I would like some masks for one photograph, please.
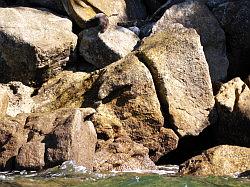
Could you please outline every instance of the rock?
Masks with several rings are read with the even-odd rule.
[[[247,0],[237,1],[227,2],[217,7],[212,10],[225,32],[227,41],[227,50],[228,58],[230,63],[228,73],[229,79],[236,77],[246,78],[250,73],[250,65],[249,61],[250,55],[249,56],[250,44],[250,2]]]
[[[12,70],[12,80],[19,80],[26,84],[30,84],[33,81],[42,81],[60,70],[61,66],[65,64],[68,60],[71,50],[73,50],[76,44],[77,37],[71,32],[72,24],[70,20],[60,17],[48,12],[49,11],[35,9],[22,7],[18,7],[14,8],[0,8],[0,14],[2,19],[0,21],[1,28],[0,29],[0,51],[6,63]]]
[[[166,0],[144,0],[144,3],[146,7],[148,13],[152,15],[158,8],[166,2]]]
[[[20,169],[24,168],[30,170],[38,170],[42,169],[45,165],[44,157],[45,149],[45,145],[44,143],[36,142],[28,142],[20,148],[18,156],[16,158],[16,162],[18,166]]]
[[[197,1],[189,1],[175,5],[168,9],[166,11],[163,16],[154,26],[152,30],[153,33],[169,29],[174,23],[179,23],[188,28],[194,28],[201,37],[201,43],[204,48],[204,51],[208,65],[209,65],[210,75],[213,82],[219,82],[223,80],[227,77],[227,71],[229,63],[225,51],[225,36],[224,32],[216,19],[209,10],[204,4]]]
[[[71,18],[73,18],[76,22],[81,28],[86,28],[88,21],[95,17],[96,14],[101,12],[108,16],[111,24],[114,25],[118,22],[128,21],[130,20],[134,21],[134,20],[146,18],[146,11],[144,6],[141,1],[137,1],[117,0],[108,0],[110,1],[102,0],[61,0],[63,4],[65,9]]]
[[[113,142],[116,136],[121,136],[116,134],[116,128],[122,125],[121,129],[124,129],[132,140],[137,143],[141,144],[149,149],[149,156],[153,161],[157,161],[159,157],[176,148],[178,142],[178,138],[172,130],[166,131],[163,130],[163,117],[151,75],[147,68],[133,55],[128,55],[128,56],[106,67],[100,75],[95,85],[99,85],[92,92],[86,93],[90,96],[85,96],[85,98],[93,97],[93,93],[99,93],[95,99],[91,100],[92,104],[88,101],[83,103],[83,106],[93,105],[95,103],[100,103],[97,108],[97,113],[93,116],[94,120],[93,123],[95,124],[98,134],[104,135],[106,143]],[[102,115],[98,119],[97,115],[101,113]],[[103,129],[100,131],[97,129]]]
[[[9,102],[9,98],[6,90],[2,89],[1,88],[0,86],[0,118],[1,118],[6,115],[7,110]]]
[[[90,77],[90,74],[81,72],[77,72],[73,73],[72,71],[63,71],[56,76],[50,79],[45,83],[42,86],[38,91],[37,95],[32,98],[35,104],[32,111],[37,113],[44,112],[50,112],[57,109],[62,108],[77,108],[81,107],[83,98],[84,99],[83,95],[86,91],[86,90],[90,89],[95,79],[95,75]]]
[[[9,2],[8,1],[8,6],[20,6],[37,7],[43,7],[54,11],[61,14],[66,14],[65,10],[64,9],[63,5],[60,0],[13,0]]]
[[[32,88],[24,85],[20,82],[18,82],[12,81],[14,82],[10,82],[7,84],[0,84],[0,90],[5,90],[6,94],[7,93],[9,100],[5,100],[8,101],[9,101],[7,105],[8,105],[6,113],[8,115],[14,117],[18,114],[23,113],[30,113],[34,105],[33,99],[31,97],[32,93],[33,95],[34,89]]]
[[[15,118],[11,117],[6,117],[0,120],[0,171],[5,170],[13,170],[15,166],[15,158],[18,154],[19,150],[20,149],[22,145],[26,143],[28,137],[27,132],[28,131],[24,129],[25,122],[27,115],[20,115]]]
[[[96,111],[91,108],[82,108],[80,109],[61,109],[48,113],[35,113],[18,115],[16,118],[6,117],[0,120],[0,170],[12,169],[10,170],[19,169],[34,170],[46,168],[61,164],[65,161],[70,160],[74,160],[79,165],[85,166],[87,169],[92,170],[96,141],[96,133],[93,124],[87,119]]]
[[[232,176],[237,173],[246,171],[250,169],[250,148],[240,147],[236,146],[222,145],[221,145],[216,147],[209,149],[205,151],[200,155],[196,156],[185,162],[181,165],[180,170],[181,174],[189,175],[208,176]]]
[[[77,164],[85,167],[90,170],[94,169],[93,168],[93,161],[96,143],[97,139],[95,129],[91,121],[87,121],[83,122],[83,120],[86,116],[86,114],[82,114],[80,110],[74,110],[70,116],[65,119],[64,123],[62,123],[54,129],[52,133],[50,133],[48,137],[53,138],[53,144],[49,139],[47,143],[49,145],[47,151],[47,158],[49,163],[53,165],[61,164],[65,161],[70,160],[74,160]]]
[[[210,124],[210,120],[216,118],[213,108],[214,106],[214,100],[208,66],[201,45],[199,36],[194,29],[188,29],[179,24],[176,24],[172,27],[165,31],[157,33],[145,39],[141,47],[140,47],[138,55],[141,61],[143,61],[150,70],[153,77],[163,110],[165,114],[170,122],[167,126],[173,126],[175,131],[182,137],[184,136],[191,135],[196,136],[205,128]]]
[[[220,144],[227,144],[243,146],[250,146],[250,136],[249,138],[250,130],[250,90],[248,86],[239,78],[235,78],[227,83],[223,84],[215,98],[218,112],[219,116],[219,122],[215,131],[217,139]]]
[[[83,56],[86,61],[90,63],[99,68],[102,68],[124,57],[133,50],[139,39],[136,34],[128,29],[121,27],[111,28],[106,31],[107,32],[101,33],[97,31],[99,30],[95,29],[88,29],[81,32],[80,37],[81,38],[79,48],[80,55]]]

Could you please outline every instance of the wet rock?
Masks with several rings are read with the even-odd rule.
[[[250,169],[250,148],[240,147],[236,146],[222,145],[207,150],[205,151],[200,155],[194,157],[187,161],[182,164],[180,168],[180,172],[183,174],[191,175],[208,176],[229,176],[227,175],[233,176],[234,174],[246,171]]]
[[[111,28],[106,31],[107,32],[101,33],[96,29],[88,29],[81,32],[80,37],[81,38],[79,47],[80,55],[83,56],[86,61],[90,63],[99,68],[102,68],[124,57],[133,50],[139,40],[136,34],[128,29],[121,27]]]
[[[77,37],[71,32],[72,26],[71,21],[65,18],[59,17],[47,11],[22,7],[18,7],[14,8],[0,8],[0,14],[2,19],[0,21],[1,28],[0,29],[0,51],[7,65],[11,68],[12,74],[12,80],[19,80],[26,84],[30,84],[34,81],[42,81],[60,71],[61,66],[65,65],[68,60],[71,50],[73,50],[76,44]]]
[[[16,162],[18,166],[18,168],[22,169],[23,168],[30,170],[37,170],[42,169],[45,165],[44,157],[45,149],[45,144],[40,142],[28,142],[20,148],[18,156],[16,158]]]
[[[32,100],[31,96],[34,90],[33,88],[24,85],[20,82],[18,82],[12,81],[14,82],[10,82],[7,84],[0,84],[0,90],[5,90],[6,94],[7,93],[9,100],[5,100],[8,101],[9,101],[7,105],[8,106],[7,109],[6,114],[10,116],[14,117],[18,114],[23,113],[30,113],[34,105],[33,98]]]
[[[83,1],[61,0],[63,4],[65,9],[71,18],[75,20],[78,25],[82,28],[86,28],[87,25],[90,20],[95,17],[96,14],[101,12],[110,17],[110,23],[114,25],[115,24],[119,21],[121,22],[123,21],[127,21],[131,20],[133,21],[138,19],[142,19],[146,17],[146,11],[144,6],[141,1],[137,1],[117,0],[109,0],[108,2],[104,0],[85,0]]]
[[[204,49],[205,56],[208,64],[209,65],[210,75],[213,82],[223,81],[227,76],[227,71],[229,63],[226,56],[225,43],[225,35],[217,20],[209,10],[206,5],[200,2],[196,1],[188,1],[186,2],[175,5],[168,9],[166,11],[163,16],[154,26],[152,30],[153,33],[169,29],[175,23],[179,23],[188,28],[194,28],[201,37],[201,43]]]
[[[236,77],[246,78],[250,73],[250,65],[249,61],[250,55],[249,56],[250,45],[249,40],[250,42],[250,2],[247,0],[242,1],[231,1],[221,4],[217,7],[212,10],[225,32],[227,41],[227,52],[230,63],[228,73],[230,79]]]
[[[0,88],[0,118],[1,118],[6,115],[7,110],[9,102],[9,98],[6,90]]]
[[[213,111],[214,101],[208,66],[200,42],[199,36],[194,29],[188,29],[179,24],[175,24],[174,26],[166,31],[157,33],[145,39],[139,50],[139,56],[141,61],[143,61],[150,70],[154,79],[163,110],[166,115],[169,114],[168,119],[176,131],[181,136],[192,135],[196,136],[205,128],[210,124],[210,120],[216,118],[216,117]]]
[[[216,131],[217,139],[220,144],[229,144],[234,145],[245,146],[249,147],[250,143],[250,136],[249,138],[250,130],[250,89],[240,78],[236,78],[224,84],[223,84],[215,98],[218,112],[219,116],[219,122],[217,126]]]

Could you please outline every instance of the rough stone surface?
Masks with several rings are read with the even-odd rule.
[[[219,116],[219,122],[216,129],[217,140],[218,140],[220,144],[227,144],[243,146],[249,147],[250,143],[250,136],[249,138],[250,130],[250,89],[240,78],[236,78],[224,84],[223,84],[215,98],[218,112]]]
[[[11,170],[15,168],[15,156],[17,156],[19,151],[19,149],[22,145],[26,143],[28,136],[27,137],[27,132],[24,128],[25,122],[27,116],[25,115],[19,115],[19,116],[15,118],[11,117],[6,117],[0,120],[0,170]]]
[[[42,85],[42,87],[38,90],[38,94],[33,97],[34,102],[35,104],[32,111],[37,113],[42,112],[49,112],[61,108],[77,108],[81,107],[83,98],[83,93],[91,87],[94,80],[94,76],[90,77],[90,74],[81,72],[77,72],[73,73],[72,71],[63,71],[56,76],[50,79]]]
[[[230,79],[236,77],[246,78],[250,73],[250,65],[249,61],[250,57],[249,50],[250,52],[250,1],[246,0],[238,1],[228,2],[221,4],[217,7],[212,10],[214,14],[220,23],[225,32],[227,41],[227,50],[228,58],[230,62],[228,74]]]
[[[52,167],[61,164],[65,161],[70,160],[74,160],[79,165],[85,166],[88,169],[92,170],[95,148],[97,139],[95,130],[92,122],[88,121],[87,118],[95,113],[95,110],[91,108],[83,108],[79,109],[61,109],[48,113],[35,113],[18,115],[16,118],[6,117],[0,120],[0,170],[13,169],[24,169],[28,170],[41,169],[44,167]]]
[[[165,114],[169,114],[169,120],[172,124],[180,136],[193,135],[197,135],[210,124],[210,119],[216,118],[213,112],[214,100],[208,66],[201,45],[199,36],[194,29],[188,29],[179,24],[175,24],[172,28],[166,31],[157,33],[145,39],[143,44],[139,50],[139,57],[147,66],[150,70],[154,79],[160,100]]]
[[[97,31],[99,30],[95,29],[88,29],[81,32],[80,37],[81,38],[79,47],[80,55],[84,57],[86,61],[90,63],[99,68],[102,68],[120,59],[125,56],[132,51],[139,40],[136,34],[128,29],[121,27],[111,28],[106,31],[107,32],[101,33]]]
[[[0,118],[1,118],[6,115],[7,110],[9,102],[9,97],[6,90],[3,89],[2,90],[0,86]]]
[[[34,105],[33,98],[32,100],[31,96],[34,90],[33,88],[24,85],[20,82],[18,82],[12,81],[14,82],[10,82],[7,84],[0,84],[0,90],[5,90],[9,98],[8,106],[7,109],[6,114],[10,116],[14,117],[18,114],[23,113],[30,113]]]
[[[175,5],[168,9],[166,11],[162,17],[154,26],[152,30],[153,33],[169,29],[173,23],[179,23],[188,28],[194,28],[201,37],[201,43],[203,47],[207,62],[209,66],[210,74],[212,81],[216,82],[224,80],[227,76],[227,71],[229,63],[226,56],[225,43],[225,36],[224,32],[216,19],[207,7],[207,6],[200,2],[196,1],[189,1]]]
[[[250,170],[250,148],[240,147],[236,146],[222,145],[207,150],[205,151],[200,155],[196,156],[185,162],[181,165],[180,173],[185,174],[192,175],[207,176],[211,175],[214,176],[226,176],[230,175],[231,176],[237,173],[243,172],[249,170]]]
[[[88,21],[93,18],[96,14],[101,12],[105,14],[110,17],[109,20],[111,24],[114,24],[118,22],[131,20],[142,19],[146,17],[146,11],[144,6],[141,0],[134,0],[130,1],[124,0],[82,0],[78,1],[74,0],[61,0],[66,10],[70,17],[72,17],[81,28],[85,28],[86,26],[87,21]]]
[[[40,81],[51,76],[56,72],[60,70],[61,66],[65,64],[69,57],[71,50],[73,50],[76,44],[77,37],[71,32],[72,24],[70,20],[55,15],[47,11],[24,7],[18,7],[14,8],[0,8],[0,13],[1,17],[0,24],[1,25],[0,32],[0,51],[7,64],[12,69],[12,80],[19,80],[29,85],[34,80]]]
[[[45,149],[45,144],[40,142],[30,142],[28,143],[27,143],[20,148],[18,156],[16,158],[16,162],[19,168],[21,169],[23,168],[31,170],[37,170],[42,169],[45,165],[44,157]]]
[[[125,130],[129,136],[134,142],[139,143],[148,148],[150,152],[149,155],[153,161],[157,161],[159,157],[176,148],[178,140],[178,138],[173,131],[163,131],[163,117],[151,75],[148,69],[133,55],[130,55],[121,60],[108,66],[103,71],[103,72],[97,80],[95,85],[99,85],[93,91],[88,93],[89,96],[93,96],[93,93],[99,93],[95,99],[90,99],[91,102],[84,102],[83,105],[94,105],[91,103],[99,103],[97,109],[97,113],[92,117],[95,118],[99,113],[98,111],[102,111],[102,116],[94,123],[97,129],[99,128],[105,130],[102,132],[96,131],[100,134],[105,134],[107,144],[109,141],[113,142],[116,136],[115,129],[115,125],[123,124],[121,128]],[[118,122],[114,124],[104,122],[106,120]],[[111,125],[107,128],[103,128],[109,124]],[[109,129],[112,131],[105,131]]]

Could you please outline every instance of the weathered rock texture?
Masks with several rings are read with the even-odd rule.
[[[110,17],[110,23],[113,24],[117,23],[119,21],[126,21],[131,20],[142,19],[146,17],[146,13],[145,8],[141,1],[135,0],[130,1],[124,0],[61,0],[66,10],[70,17],[72,17],[81,28],[86,28],[86,23],[96,15],[96,14],[101,12],[105,14]]]
[[[249,138],[250,130],[250,90],[248,86],[239,78],[235,78],[227,83],[223,84],[215,98],[219,116],[219,122],[216,129],[217,138],[220,144],[227,144],[244,146],[249,147],[250,145],[250,136]]]
[[[95,112],[95,110],[90,108],[83,108],[81,109],[60,109],[50,113],[35,113],[28,115],[19,115],[15,118],[6,117],[0,120],[0,130],[1,134],[0,151],[0,170],[7,169],[25,169],[30,170],[46,168],[58,165],[68,160],[75,160],[78,165],[82,165],[91,170],[93,167],[93,161],[96,143],[97,139],[95,130],[93,124],[89,121],[85,119]]]
[[[80,55],[83,56],[86,61],[90,63],[99,68],[102,68],[124,57],[133,50],[139,40],[136,34],[128,29],[121,27],[111,28],[106,31],[107,32],[101,33],[96,29],[87,29],[81,32],[80,37],[81,38],[79,47]]]
[[[207,62],[209,66],[210,74],[212,81],[216,82],[223,80],[227,77],[227,71],[229,63],[226,56],[225,49],[225,36],[224,32],[220,26],[218,22],[207,7],[207,6],[200,2],[196,1],[189,1],[175,5],[168,9],[166,11],[162,17],[154,26],[152,30],[153,33],[169,29],[173,23],[179,23],[188,28],[194,28],[201,37],[201,43],[203,47]]]
[[[34,111],[48,111],[65,106],[69,107],[73,106],[77,107],[81,104],[82,107],[94,107],[98,111],[93,115],[92,120],[97,131],[98,140],[97,151],[97,159],[104,160],[96,165],[96,170],[101,170],[101,168],[117,169],[118,170],[127,168],[134,169],[141,163],[141,168],[151,167],[152,163],[148,157],[148,150],[151,159],[155,161],[162,155],[176,148],[178,142],[178,138],[172,130],[163,127],[164,123],[159,103],[151,75],[147,68],[133,55],[130,55],[125,58],[87,76],[82,73],[76,73],[68,72],[65,74],[61,73],[50,81],[44,84],[37,96],[33,97],[36,103],[45,103],[36,107]],[[114,164],[108,159],[110,155],[118,160],[120,159],[119,164]],[[117,146],[125,148],[117,152]],[[108,152],[108,157],[101,153],[99,152]],[[118,156],[119,154],[123,155],[124,160]],[[142,150],[137,154],[135,154],[137,150]],[[57,102],[55,102],[55,98],[58,98]],[[132,149],[128,153],[127,149]],[[89,78],[82,78],[85,76]]]
[[[12,81],[14,82],[10,82],[7,84],[0,84],[0,90],[4,91],[7,95],[9,99],[7,99],[5,100],[7,107],[7,109],[6,114],[10,116],[14,117],[18,114],[23,113],[30,113],[34,105],[33,99],[31,97],[32,93],[33,95],[34,89],[32,88],[24,85],[20,82],[18,82]]]
[[[229,74],[229,78],[239,77],[246,78],[250,73],[250,65],[249,61],[250,57],[249,50],[250,52],[250,1],[246,0],[242,0],[244,1],[227,2],[213,9],[214,14],[219,21],[221,25],[225,32],[227,41],[227,49],[228,57],[230,62],[228,74]]]
[[[1,18],[0,23],[1,26],[0,31],[0,51],[7,64],[11,69],[13,74],[12,76],[12,80],[19,80],[27,84],[32,83],[32,81],[44,79],[44,77],[49,77],[61,69],[59,68],[66,63],[69,57],[71,50],[73,50],[76,44],[77,37],[71,32],[72,24],[70,20],[55,15],[46,11],[30,8],[18,7],[16,8],[0,8],[0,14]]]
[[[9,102],[9,98],[6,90],[5,90],[0,87],[0,118],[1,118],[6,115],[7,109]]]
[[[184,174],[206,176],[212,175],[213,176],[223,176],[234,175],[234,174],[246,171],[250,169],[250,148],[241,147],[225,145],[221,145],[207,150],[205,151],[200,155],[196,156],[185,162],[181,165],[180,173]]]
[[[180,136],[193,135],[197,135],[210,124],[209,118],[214,118],[213,109],[214,101],[208,67],[200,42],[199,36],[194,29],[188,29],[176,23],[174,27],[166,31],[157,33],[145,39],[143,44],[140,48],[139,57],[145,63],[152,73],[160,97],[161,103],[164,108],[164,113],[169,115],[170,120],[176,131]]]

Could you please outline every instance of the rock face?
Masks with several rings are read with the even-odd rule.
[[[209,119],[215,117],[213,113],[214,100],[212,91],[212,87],[207,63],[200,42],[199,36],[194,29],[188,29],[176,24],[175,26],[167,31],[157,33],[145,39],[143,45],[141,46],[139,54],[140,58],[149,68],[153,76],[160,97],[161,103],[164,108],[164,113],[169,114],[170,119],[173,126],[180,136],[193,135],[197,135],[210,124]]]
[[[221,176],[234,175],[235,173],[242,172],[246,171],[250,169],[250,148],[241,147],[225,145],[221,145],[207,150],[205,151],[200,155],[194,157],[187,161],[182,164],[180,171],[183,174],[206,176],[212,175],[213,176]]]
[[[12,81],[14,82],[10,82],[7,84],[0,84],[0,90],[4,91],[7,95],[9,99],[7,99],[4,101],[8,103],[5,104],[8,106],[7,109],[6,114],[10,116],[14,117],[18,114],[23,113],[30,113],[34,105],[33,99],[31,97],[34,91],[34,89],[30,87],[24,85],[20,82]]]
[[[0,146],[0,170],[9,168],[33,170],[34,169],[41,169],[44,167],[49,167],[57,165],[68,160],[75,160],[78,165],[82,165],[91,170],[93,167],[93,161],[97,136],[93,124],[89,121],[85,119],[96,111],[90,108],[84,108],[82,109],[63,109],[57,110],[52,113],[35,113],[28,115],[20,115],[15,118],[4,117],[0,122],[1,139]]]
[[[101,33],[96,29],[88,29],[81,32],[80,37],[81,39],[79,47],[80,54],[83,56],[86,61],[90,63],[99,68],[102,68],[124,57],[133,50],[139,39],[136,34],[128,29],[121,27],[116,28],[110,28],[105,33]]]
[[[8,106],[9,102],[9,98],[6,90],[0,88],[0,117],[1,119],[4,115],[5,116]]]
[[[110,23],[113,24],[117,23],[119,21],[127,21],[131,20],[142,19],[146,17],[146,11],[144,6],[140,0],[134,0],[130,1],[124,0],[61,0],[63,4],[65,9],[71,18],[73,18],[76,22],[81,28],[86,28],[86,23],[96,15],[96,14],[101,12],[105,14],[110,17]]]
[[[71,32],[72,26],[71,21],[65,18],[59,17],[49,12],[30,8],[19,7],[17,8],[0,8],[0,14],[2,19],[0,21],[1,28],[0,29],[0,51],[7,64],[12,70],[13,75],[13,80],[19,80],[26,84],[28,84],[35,80],[39,81],[45,77],[49,77],[58,70],[59,72],[61,66],[66,63],[69,57],[71,50],[73,50],[76,44],[77,37]]]
[[[228,57],[230,62],[229,69],[228,74],[229,72],[229,78],[239,77],[246,78],[250,73],[250,65],[249,61],[250,55],[249,56],[250,44],[250,2],[247,0],[242,0],[244,1],[227,2],[213,9],[214,14],[219,21],[226,34],[227,42],[228,43],[227,48]]]
[[[207,62],[209,66],[210,74],[212,81],[217,82],[223,80],[227,77],[227,71],[229,63],[226,56],[225,49],[225,35],[218,22],[207,7],[207,6],[200,2],[196,1],[189,1],[175,5],[168,9],[166,11],[160,20],[153,26],[152,32],[155,33],[160,31],[169,29],[173,23],[179,23],[188,28],[194,28],[201,37],[201,43],[204,48],[204,52],[206,57]]]
[[[227,144],[244,146],[249,147],[250,143],[250,136],[249,138],[250,130],[250,90],[248,86],[239,78],[235,78],[222,86],[219,91],[215,98],[219,116],[219,122],[216,130],[217,138],[220,144]]]

